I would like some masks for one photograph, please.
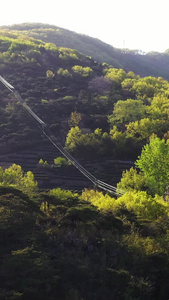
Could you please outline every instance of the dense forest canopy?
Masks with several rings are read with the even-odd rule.
[[[1,240],[0,255],[1,264],[0,271],[0,299],[27,299],[100,300],[104,299],[133,300],[169,300],[169,253],[168,249],[169,233],[169,201],[168,197],[169,161],[169,85],[167,71],[165,76],[160,75],[167,69],[156,70],[157,77],[152,76],[158,62],[161,67],[161,58],[167,68],[168,54],[153,54],[123,53],[113,48],[114,61],[111,65],[104,61],[97,62],[95,57],[87,56],[77,48],[57,44],[58,36],[64,41],[65,37],[62,29],[45,25],[25,24],[0,29],[0,65],[1,75],[13,85],[25,101],[49,127],[51,131],[70,153],[79,158],[103,161],[107,159],[133,160],[133,167],[123,172],[122,177],[116,186],[124,192],[119,198],[93,189],[85,189],[79,192],[64,190],[57,186],[53,189],[40,190],[31,170],[27,171],[15,163],[9,167],[0,167],[0,236]],[[26,149],[28,153],[35,144],[43,148],[47,140],[42,136],[38,127],[13,95],[1,83],[0,94],[0,154]],[[37,162],[38,168],[52,170],[60,169],[68,173],[70,165],[63,157],[56,157],[53,166],[41,158]],[[140,59],[135,73],[133,68],[128,68],[130,62],[135,65],[136,59]],[[122,68],[125,60],[130,57],[127,67]],[[141,61],[148,65],[138,67]],[[149,58],[153,65],[147,63]],[[144,69],[146,76],[142,77]],[[79,36],[74,34],[72,39]]]

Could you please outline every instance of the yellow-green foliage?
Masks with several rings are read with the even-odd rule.
[[[58,167],[68,166],[72,164],[63,157],[58,157],[54,159],[54,164]]]
[[[38,163],[39,166],[44,166],[42,167],[48,166],[48,162],[43,160],[44,159],[40,159]]]
[[[126,124],[126,129],[127,127],[126,134],[129,137],[136,137],[141,140],[146,139],[148,140],[150,136],[154,133],[161,137],[162,137],[165,132],[167,132],[167,131],[169,124],[168,120],[155,119],[143,118],[143,119],[135,121],[136,122],[131,122],[128,124]]]
[[[24,172],[21,167],[21,166],[14,164],[13,165],[3,171],[3,170],[0,166],[0,186],[6,187],[11,186],[20,190],[24,192],[24,193],[28,193],[28,194],[36,191],[38,186],[38,185],[36,181],[34,181],[34,176],[32,172],[30,171],[24,174]]]
[[[60,58],[65,59],[65,60],[70,58],[77,59],[78,59],[78,52],[76,50],[68,48],[60,47],[59,50],[61,53],[59,55]]]
[[[106,78],[119,84],[126,78],[126,73],[123,69],[109,68],[110,69],[106,69],[105,72],[106,73],[105,78]]]
[[[82,76],[83,77],[88,77],[92,72],[93,74],[93,70],[89,67],[83,67],[79,65],[76,65],[72,67],[73,72],[78,74]]]
[[[48,70],[46,72],[46,77],[48,78],[52,78],[56,75],[52,72],[54,71]]]
[[[102,132],[102,129],[98,128],[95,129],[94,132],[88,133],[83,133],[81,129],[77,126],[73,127],[71,127],[67,135],[66,142],[65,144],[67,149],[70,151],[79,151],[80,154],[82,150],[82,148],[85,153],[93,153],[93,151],[97,151],[97,153],[102,153],[102,148],[103,150],[105,146],[105,142],[109,140],[109,136],[106,132]]]
[[[69,190],[67,191],[68,190],[63,190],[60,188],[56,188],[58,189],[54,189],[50,190],[49,194],[50,196],[54,196],[59,199],[64,200],[68,199],[69,198],[75,198],[79,195],[76,193],[74,193]]]
[[[129,191],[119,198],[116,202],[116,208],[125,207],[129,210],[133,210],[136,214],[138,217],[145,218],[152,220],[165,215],[167,216],[167,213],[169,209],[169,205],[165,205],[167,204],[161,199],[163,198],[157,196],[154,198],[143,191],[137,191],[139,192],[133,191]]]
[[[105,195],[101,192],[96,191],[92,190],[89,190],[85,189],[82,193],[81,198],[84,200],[89,202],[100,209],[101,210],[115,210],[116,202],[116,200],[107,194]]]
[[[145,185],[145,181],[144,174],[142,172],[138,173],[137,170],[132,167],[130,170],[123,171],[121,180],[117,185],[118,188],[124,190],[141,190],[143,189]]]
[[[66,77],[72,77],[71,73],[66,69],[60,68],[59,69],[57,72],[58,75]]]
[[[142,255],[148,254],[146,255],[149,255],[161,251],[161,247],[157,240],[154,239],[150,237],[142,237],[138,232],[134,232],[134,230],[130,235],[124,236],[124,238],[123,242],[126,243],[127,247],[130,250],[128,251],[132,251],[133,255],[137,255],[139,251]]]
[[[110,210],[114,212],[116,215],[121,208],[125,208],[130,211],[131,209],[138,217],[143,218],[145,218],[150,220],[154,220],[158,218],[163,216],[168,217],[169,211],[169,203],[165,202],[162,197],[156,196],[154,198],[143,191],[130,191],[126,193],[122,196],[117,199],[114,198],[106,194],[105,196],[102,192],[100,192],[92,190],[85,190],[82,194],[81,198],[84,200],[89,202],[98,207],[99,210]]]
[[[111,127],[113,126],[110,124],[114,124],[114,122],[119,122],[123,124],[124,122],[125,124],[127,123],[141,119],[145,117],[145,113],[146,107],[143,102],[144,101],[139,100],[129,99],[125,100],[120,100],[116,103],[114,105],[114,109],[113,114],[108,117],[109,122]]]

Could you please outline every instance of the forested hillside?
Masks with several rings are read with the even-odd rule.
[[[19,92],[26,102],[50,128],[60,141],[66,145],[67,149],[78,156],[91,156],[95,152],[99,156],[110,156],[115,158],[135,160],[145,143],[149,141],[149,137],[154,133],[161,138],[165,135],[166,140],[168,135],[168,105],[169,83],[161,77],[141,77],[130,71],[126,72],[122,69],[114,68],[105,63],[101,64],[75,50],[67,48],[59,48],[52,44],[31,38],[27,38],[23,35],[9,32],[6,36],[1,35],[1,46],[0,63],[1,73]],[[1,122],[0,133],[1,151],[3,151],[3,145],[10,148],[24,147],[42,141],[39,131],[26,112],[5,87],[1,86],[0,94],[1,100]]]
[[[48,126],[51,131],[68,152],[80,160],[96,162],[93,168],[94,175],[105,180],[103,170],[98,167],[100,162],[107,162],[107,169],[111,172],[112,160],[133,161],[133,167],[124,171],[117,185],[121,192],[120,198],[92,188],[77,190],[63,190],[54,182],[52,188],[39,187],[28,160],[27,165],[28,170],[24,169],[25,163],[25,155],[19,166],[15,161],[9,168],[5,165],[0,167],[0,238],[1,242],[0,253],[0,299],[19,300],[35,299],[92,300],[169,300],[169,187],[169,82],[161,76],[156,77],[150,76],[142,77],[129,69],[116,67],[104,62],[98,62],[92,57],[86,56],[75,49],[62,47],[48,40],[43,40],[44,31],[51,33],[49,26],[43,27],[43,33],[37,35],[37,26],[27,25],[21,29],[20,25],[12,30],[0,29],[0,75],[13,85],[27,104]],[[41,173],[50,172],[72,176],[73,166],[62,157],[55,157],[54,161],[49,163],[45,154],[47,140],[29,114],[8,89],[1,82],[0,93],[0,155],[4,157],[23,150],[31,157],[33,148],[39,147],[44,155],[35,162]]]
[[[11,32],[18,34],[18,33],[41,40],[48,43],[53,43],[59,47],[64,47],[68,48],[75,49],[101,63],[105,62],[111,65],[116,68],[123,68],[126,72],[131,71],[142,76],[161,76],[165,78],[165,79],[169,79],[168,71],[169,65],[169,54],[167,48],[165,53],[152,52],[148,53],[144,53],[138,49],[131,50],[127,49],[118,49],[103,42],[97,39],[55,26],[50,25],[46,24],[26,23],[17,25],[0,27],[0,29],[4,31],[5,34],[10,31]],[[112,41],[113,39],[113,31],[115,28],[112,31]]]

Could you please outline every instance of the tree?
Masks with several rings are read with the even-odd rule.
[[[135,79],[139,78],[139,75],[136,75],[133,71],[129,71],[127,74],[127,78]]]
[[[90,76],[93,72],[92,68],[88,67],[83,67],[79,65],[76,65],[72,67],[73,72],[78,74],[82,76],[82,77],[86,77]]]
[[[153,85],[148,82],[147,84],[146,80],[142,79],[141,79],[137,81],[136,81],[133,86],[132,89],[135,93],[136,92],[137,97],[140,99],[140,98],[144,99],[151,98],[154,96],[156,89]]]
[[[19,185],[23,177],[23,171],[21,167],[21,166],[14,164],[12,166],[7,169],[6,168],[3,174],[3,180],[2,185],[6,186],[10,185],[17,186]]]
[[[22,190],[23,192],[28,194],[33,192],[37,191],[37,187],[38,185],[36,181],[34,179],[34,175],[31,171],[27,171],[25,175],[23,175],[23,177],[19,185],[18,184],[18,188]]]
[[[21,167],[21,166],[14,164],[7,169],[3,171],[2,172],[2,168],[0,168],[0,185],[5,187],[10,186],[14,187],[24,192],[25,193],[31,193],[36,191],[38,186],[36,181],[34,181],[34,176],[32,172],[30,171],[24,174],[24,172]]]
[[[163,195],[164,193],[166,188],[169,184],[169,145],[163,138],[162,141],[159,137],[154,136],[150,139],[150,143],[145,145],[138,159],[135,163],[136,166],[139,167],[144,174],[146,184],[149,188],[150,192],[153,194],[158,193],[156,194]]]
[[[123,69],[109,68],[111,69],[106,69],[105,72],[106,73],[105,78],[110,79],[108,80],[113,81],[117,83],[117,84],[121,84],[121,83],[126,77],[126,73]]]
[[[152,105],[147,107],[148,112],[153,119],[168,119],[169,115],[169,104],[168,97],[161,95],[157,95],[159,96],[154,97],[151,103],[151,104]]]
[[[114,125],[114,122],[119,122],[122,124],[127,123],[138,120],[144,118],[145,114],[145,107],[142,101],[140,100],[126,99],[128,100],[122,101],[124,100],[119,100],[116,104],[115,102],[113,114],[109,116],[109,123]]]
[[[44,167],[48,166],[48,162],[43,160],[44,159],[40,159],[38,163],[39,166],[43,166]]]
[[[69,123],[68,121],[70,128],[72,127],[75,127],[79,125],[79,123],[82,119],[82,117],[81,113],[79,113],[75,111],[76,112],[72,112],[70,118]]]
[[[58,75],[63,76],[69,78],[67,77],[72,77],[72,75],[67,69],[59,68],[59,70],[57,72]]]
[[[145,180],[144,175],[142,172],[138,173],[137,170],[132,167],[130,170],[123,171],[121,180],[117,185],[118,188],[124,190],[134,190],[132,189],[138,190],[142,190],[145,184]]]
[[[58,157],[54,159],[54,164],[58,167],[62,167],[71,165],[71,163],[67,161],[64,157]]]
[[[79,127],[77,125],[76,127],[72,127],[69,131],[66,139],[66,147],[70,150],[74,150],[76,147],[77,142],[81,136],[82,134],[82,133]]]
[[[124,80],[121,85],[124,90],[126,90],[131,91],[133,86],[136,81],[136,79],[126,77],[128,78],[124,79]]]
[[[48,70],[46,72],[46,77],[48,78],[52,78],[56,75],[52,72],[54,71]]]
[[[154,133],[161,137],[167,132],[169,124],[169,122],[165,120],[155,119],[157,120],[152,120],[148,118],[144,118],[138,121],[132,122],[131,122],[125,126],[127,127],[126,134],[129,137],[135,137],[140,140],[146,139],[148,142],[149,137]]]

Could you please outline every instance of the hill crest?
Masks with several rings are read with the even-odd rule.
[[[87,56],[91,57],[96,61],[103,63],[107,63],[111,65],[116,68],[123,68],[126,72],[131,71],[142,76],[149,76],[162,77],[169,80],[169,74],[168,70],[169,66],[169,59],[168,50],[164,53],[152,52],[145,54],[139,50],[119,49],[105,43],[98,39],[66,29],[53,25],[38,23],[24,23],[8,26],[1,26],[0,29],[1,32],[5,31],[18,33],[41,40],[47,43],[54,43],[58,47],[64,47],[72,49],[76,49],[78,52],[82,53]]]

